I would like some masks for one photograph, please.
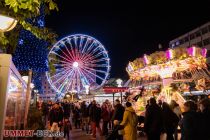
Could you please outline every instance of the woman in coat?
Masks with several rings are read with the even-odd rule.
[[[132,104],[129,102],[126,103],[126,108],[123,116],[123,120],[120,125],[123,125],[124,127],[125,134],[124,136],[125,140],[137,140],[137,122],[138,124],[137,116],[133,108],[132,109]]]
[[[184,110],[183,117],[181,121],[181,140],[197,140],[199,139],[198,134],[199,130],[198,126],[199,121],[198,117],[199,117],[196,111],[197,107],[197,105],[192,101],[188,101],[184,103]]]

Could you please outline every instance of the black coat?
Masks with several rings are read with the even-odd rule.
[[[63,111],[60,109],[52,109],[49,114],[49,118],[48,118],[50,122],[50,125],[54,124],[52,123],[55,122],[57,123],[62,122],[63,118]]]
[[[199,116],[199,125],[198,123],[199,127],[199,133],[200,131],[199,135],[199,138],[203,140],[209,140],[210,138],[210,131],[209,133],[210,127],[210,110],[205,109],[202,113],[199,114],[200,118]]]
[[[122,121],[123,120],[123,116],[125,109],[121,104],[117,104],[115,107],[115,110],[112,118],[113,122],[115,120]]]
[[[89,109],[87,105],[83,104],[82,103],[81,108],[82,117],[88,117],[89,115]]]
[[[71,112],[70,108],[70,104],[68,103],[64,103],[63,106],[64,113],[64,117],[68,117],[66,118],[70,117],[70,110]]]
[[[198,113],[194,111],[189,111],[191,112],[187,112],[183,113],[183,117],[181,121],[181,140],[197,140],[200,138],[198,137],[199,131],[198,125],[199,121],[199,117]]]
[[[157,105],[153,105],[149,106],[148,107],[145,114],[145,119],[144,128],[146,133],[150,135],[155,134],[160,134],[163,130],[163,117],[161,108],[156,104]]]
[[[96,105],[92,105],[90,108],[90,113],[89,111],[90,116],[90,120],[93,122],[99,123],[101,118],[101,108],[97,107]]]
[[[174,133],[178,125],[179,119],[177,115],[171,110],[163,110],[163,117],[164,131],[167,133]]]

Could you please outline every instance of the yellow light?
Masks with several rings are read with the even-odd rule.
[[[0,31],[2,32],[6,32],[11,30],[16,26],[17,22],[18,21],[13,18],[2,15],[0,15]]]

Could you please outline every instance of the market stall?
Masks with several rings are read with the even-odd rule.
[[[0,105],[0,115],[1,113],[0,122],[0,139],[3,139],[3,129],[8,130],[23,129],[24,123],[25,112],[26,98],[26,84],[22,79],[19,73],[13,64],[11,55],[5,54],[0,54]]]
[[[156,52],[150,55],[145,55],[141,58],[138,58],[133,61],[129,63],[126,69],[130,77],[131,83],[139,83],[136,85],[131,84],[132,87],[139,86],[151,87],[151,85],[157,85],[161,86],[160,93],[155,97],[158,99],[170,103],[171,100],[175,100],[177,102],[182,106],[185,101],[182,95],[182,90],[189,91],[190,89],[190,83],[194,82],[196,86],[195,89],[198,90],[205,90],[210,87],[209,82],[210,82],[209,73],[206,63],[206,56],[207,50],[204,48],[200,48],[193,46],[189,48],[180,48],[170,49],[166,51],[162,51]],[[144,96],[148,96],[147,93],[151,90],[146,90]],[[139,101],[138,105],[142,105],[142,101]],[[150,89],[155,89],[154,87]],[[138,100],[143,100],[142,98]]]

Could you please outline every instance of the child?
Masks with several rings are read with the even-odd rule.
[[[67,135],[67,140],[69,140],[69,131],[72,130],[71,124],[69,119],[67,118],[65,118],[64,121],[64,140]]]

